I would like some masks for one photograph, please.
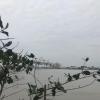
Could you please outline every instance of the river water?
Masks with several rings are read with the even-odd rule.
[[[53,97],[51,96],[47,96],[47,100],[100,100],[100,83],[98,82],[94,82],[93,84],[87,87],[86,87],[79,89],[67,91],[67,93],[57,93],[57,96]],[[25,83],[30,82],[28,83],[34,84],[34,79],[32,75],[27,75],[23,72],[24,73],[19,74],[19,75],[21,79],[21,81],[17,81],[9,86],[13,86],[12,88],[6,89],[8,86],[6,86],[5,90],[4,89],[3,95],[5,96],[4,100],[32,100],[32,99],[28,97],[28,92],[27,90],[28,86],[23,83]],[[74,74],[78,72],[81,72],[81,70],[74,70],[58,69],[38,69],[36,72],[36,77],[38,78],[41,83],[41,85],[38,81],[38,86],[45,85],[43,84],[48,84],[48,76],[49,78],[52,74],[53,76],[52,81],[58,80],[62,82],[64,82],[66,80],[66,76],[65,78],[64,73],[69,73]],[[91,78],[88,78],[84,79],[69,83],[64,86],[66,89],[70,89],[75,88],[91,83],[93,80],[92,76]],[[15,85],[15,84],[19,84],[18,85],[14,86]]]

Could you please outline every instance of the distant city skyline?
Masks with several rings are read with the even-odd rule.
[[[72,65],[79,66],[83,65],[83,61],[82,58],[86,57],[90,57],[90,61],[86,64],[89,66],[100,66],[100,11],[99,7],[100,3],[100,0],[49,0],[0,0],[0,15],[6,24],[6,22],[9,22],[10,24],[8,31],[10,32],[10,36],[15,38],[14,43],[15,45],[18,41],[20,43],[17,49],[15,50],[19,51],[23,49],[24,49],[24,52],[28,51],[29,52],[33,52],[38,58],[42,57],[47,60],[53,62],[58,62],[65,66],[70,66]]]

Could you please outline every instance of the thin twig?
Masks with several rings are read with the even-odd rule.
[[[16,38],[7,38],[3,39],[0,39],[1,40],[5,40],[14,39]]]

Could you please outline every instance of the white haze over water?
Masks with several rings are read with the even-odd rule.
[[[100,60],[99,62],[100,56],[100,0],[0,0],[0,14],[4,20],[6,23],[6,21],[10,23],[9,31],[11,35],[11,37],[15,37],[16,38],[14,43],[16,43],[18,40],[20,43],[19,47],[21,51],[23,48],[25,51],[29,50],[29,52],[33,51],[38,57],[42,57],[45,59],[55,62],[59,62],[64,65],[68,66],[73,65],[79,66],[82,65],[83,61],[82,62],[82,57],[90,57],[90,62],[88,62],[88,65],[100,66]]]

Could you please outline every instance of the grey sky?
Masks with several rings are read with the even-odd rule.
[[[17,48],[23,49],[23,47],[25,51],[29,50],[29,52],[32,51],[39,57],[43,57],[45,59],[55,62],[59,62],[63,65],[69,66],[70,65],[82,65],[83,61],[82,62],[82,57],[90,57],[90,62],[87,64],[90,65],[100,66],[100,14],[100,0],[0,0],[0,14],[4,20],[10,22],[10,26],[9,29],[11,36],[16,37],[15,42],[19,41],[20,43],[19,47]]]

